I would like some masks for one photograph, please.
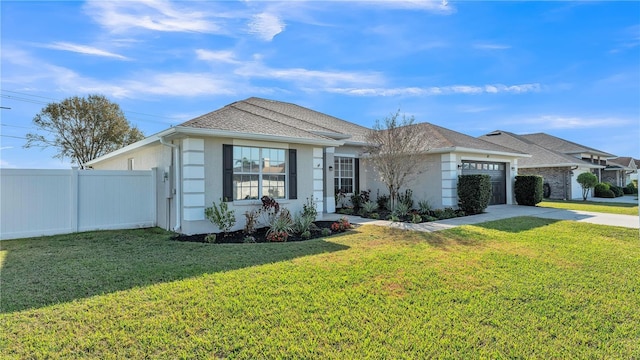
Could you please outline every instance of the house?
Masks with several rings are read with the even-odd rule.
[[[603,181],[619,186],[623,187],[630,183],[632,179],[637,179],[638,165],[638,161],[631,157],[616,157],[618,158],[608,159],[606,168],[603,171]]]
[[[534,134],[535,136],[518,135],[502,130],[497,130],[479,137],[487,141],[530,154],[530,158],[522,158],[518,163],[519,175],[537,175],[542,176],[549,192],[547,196],[553,199],[582,199],[582,187],[577,181],[577,177],[583,172],[598,172],[605,168],[601,161],[592,162],[591,156],[605,155],[601,152],[595,152],[585,147],[571,147],[567,146],[562,147],[564,140],[544,134]],[[566,153],[545,147],[541,144],[568,152]],[[588,154],[586,160],[584,154]],[[537,139],[540,143],[533,141]]]
[[[261,197],[265,195],[273,197],[293,212],[300,211],[309,197],[315,199],[319,213],[333,213],[336,207],[334,195],[338,188],[350,193],[366,189],[385,194],[387,189],[379,180],[372,166],[362,154],[369,129],[295,104],[252,97],[236,102],[163,131],[138,142],[88,162],[93,169],[131,170],[158,168],[157,199],[158,226],[188,234],[217,231],[204,217],[204,209],[213,203],[225,199],[236,213],[237,220],[236,229],[244,227],[244,213],[259,206]],[[490,173],[496,190],[492,203],[513,203],[512,181],[517,171],[517,159],[529,155],[430,124],[416,124],[426,130],[425,146],[421,149],[423,161],[418,165],[418,174],[409,184],[417,200],[428,200],[434,209],[457,205],[456,187],[458,174]]]

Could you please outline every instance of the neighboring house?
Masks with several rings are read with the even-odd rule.
[[[244,213],[261,205],[259,199],[265,195],[273,197],[293,212],[299,211],[309,198],[315,198],[319,213],[333,213],[336,207],[334,194],[339,188],[349,193],[371,189],[374,201],[376,193],[386,194],[386,187],[378,181],[378,176],[362,154],[369,129],[298,105],[253,97],[230,104],[220,109],[198,117],[89,162],[94,169],[145,169],[158,168],[157,191],[158,226],[188,234],[212,232],[217,229],[204,218],[204,208],[223,199],[229,200],[229,208],[236,210],[236,230],[244,226]],[[456,186],[458,175],[468,173],[486,173],[492,176],[495,188],[492,203],[513,203],[512,181],[517,171],[517,159],[529,155],[430,124],[416,124],[426,129],[428,134],[423,150],[424,162],[416,165],[420,172],[410,183],[416,200],[426,199],[435,208],[457,206]]]
[[[497,130],[479,137],[487,141],[530,154],[530,158],[522,158],[518,164],[518,175],[538,175],[544,177],[544,183],[549,185],[549,198],[556,199],[582,199],[582,189],[576,178],[583,172],[595,172],[605,169],[605,165],[595,164],[582,158],[546,148],[540,144],[536,143],[524,136],[517,135],[503,130]],[[540,139],[544,137],[540,135],[535,138]],[[583,155],[582,151],[575,154]],[[546,143],[552,142],[547,139]]]
[[[593,164],[601,165],[606,168],[607,163],[607,159],[615,158],[617,156],[612,154],[586,146],[579,144],[560,138],[544,133],[536,133],[532,134],[520,135],[524,138],[547,149],[551,150],[578,158]],[[599,181],[605,181],[603,178],[603,168],[598,168],[592,172],[597,176]]]
[[[631,157],[619,157],[607,160],[607,167],[603,171],[603,181],[619,186],[623,187],[630,183],[634,174],[637,174],[638,167],[637,166],[637,160]]]

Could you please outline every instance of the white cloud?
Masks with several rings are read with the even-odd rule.
[[[398,0],[394,1],[386,0],[364,0],[360,1],[354,1],[354,3],[360,3],[366,6],[370,6],[374,5],[391,9],[402,9],[421,10],[446,15],[455,13],[456,9],[449,4],[447,0]],[[350,1],[352,0],[345,0]]]
[[[277,80],[291,81],[300,84],[313,85],[323,87],[331,87],[336,86],[376,84],[381,83],[383,80],[380,74],[371,72],[324,71],[318,70],[312,70],[301,68],[272,68],[265,66],[260,63],[248,63],[234,71],[236,74],[244,77],[255,78],[265,78]]]
[[[486,43],[477,43],[472,45],[475,49],[486,50],[504,50],[512,48],[510,47],[512,46],[502,44]]]
[[[259,13],[261,14],[254,15],[251,21],[248,23],[249,33],[254,34],[261,39],[267,41],[271,41],[276,35],[280,33],[284,30],[285,26],[284,22],[277,16],[270,13]]]
[[[134,28],[141,28],[149,30],[171,32],[192,32],[215,33],[222,32],[222,28],[211,20],[205,13],[191,8],[181,3],[182,7],[178,8],[175,3],[161,0],[127,1],[110,1],[94,0],[86,3],[85,10],[96,22],[115,33],[121,33]]]
[[[84,45],[76,44],[65,42],[55,42],[44,47],[52,49],[67,51],[90,55],[114,58],[122,60],[128,60],[128,58],[124,56],[93,47]]]
[[[358,96],[424,96],[443,95],[466,94],[474,95],[486,93],[488,94],[507,93],[515,93],[515,94],[541,91],[541,84],[534,83],[532,84],[525,84],[508,86],[500,84],[479,86],[467,85],[458,85],[438,87],[417,87],[395,88],[330,88],[325,90],[329,92]]]
[[[197,59],[205,61],[211,61],[228,63],[235,64],[240,63],[235,57],[235,52],[226,50],[218,51],[214,51],[202,49],[196,49],[196,53]]]
[[[544,124],[544,129],[580,129],[606,127],[619,127],[633,124],[633,121],[626,119],[607,117],[587,117],[573,116],[551,115],[544,115],[517,121],[520,123],[537,125]]]

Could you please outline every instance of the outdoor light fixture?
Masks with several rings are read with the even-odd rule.
[[[458,164],[457,167],[458,169],[462,169],[462,164]]]
[[[333,166],[329,166],[328,169],[329,171],[333,171]]]

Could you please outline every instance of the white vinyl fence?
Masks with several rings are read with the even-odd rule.
[[[116,171],[94,170],[41,170],[1,169],[0,174],[0,240],[104,229],[122,229],[156,226],[156,185],[154,171]]]

